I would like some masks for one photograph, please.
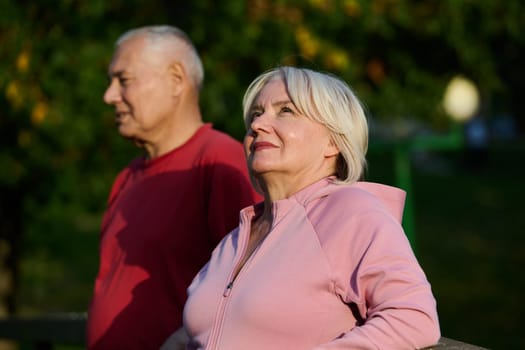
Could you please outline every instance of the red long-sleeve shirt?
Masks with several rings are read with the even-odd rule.
[[[88,314],[87,345],[89,349],[158,349],[168,336],[181,326],[181,314],[187,296],[186,289],[194,276],[209,258],[212,250],[222,237],[238,224],[240,209],[253,203],[261,198],[253,190],[248,178],[244,154],[240,143],[206,124],[184,145],[158,158],[148,161],[142,158],[135,160],[119,174],[112,188],[102,226],[100,248],[100,265]]]

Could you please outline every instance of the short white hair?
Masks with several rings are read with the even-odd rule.
[[[164,45],[172,48],[183,58],[181,63],[193,81],[197,89],[201,90],[204,78],[204,71],[202,62],[196,49],[188,35],[183,31],[176,27],[168,25],[154,25],[136,28],[129,30],[122,34],[116,41],[115,46],[118,47],[127,40],[138,37],[144,37],[151,46]]]
[[[340,153],[336,163],[336,175],[338,183],[352,183],[362,178],[366,165],[366,154],[368,146],[368,125],[363,106],[351,89],[343,80],[331,74],[313,71],[309,69],[284,66],[269,70],[260,75],[250,84],[243,97],[243,112],[245,124],[248,131],[251,123],[251,115],[250,111],[257,96],[267,83],[280,78],[284,83],[288,94],[291,100],[301,113],[307,117],[324,125],[328,130],[333,141],[336,145]]]

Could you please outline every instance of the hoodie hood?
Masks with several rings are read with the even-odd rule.
[[[351,187],[359,188],[373,195],[379,199],[386,207],[389,211],[400,224],[402,221],[403,214],[406,197],[406,192],[398,188],[382,184],[370,182],[357,182],[351,185]]]
[[[331,177],[323,179],[304,188],[298,192],[287,198],[272,202],[274,213],[280,213],[284,208],[289,208],[292,203],[299,203],[304,206],[311,201],[331,194],[343,188],[351,189],[355,191],[363,191],[370,195],[383,204],[385,209],[397,222],[401,223],[403,215],[404,207],[406,196],[406,192],[398,188],[382,184],[370,182],[356,182],[350,185],[333,183],[334,177]],[[253,207],[248,207],[246,211],[253,211]],[[258,204],[263,206],[263,203]]]

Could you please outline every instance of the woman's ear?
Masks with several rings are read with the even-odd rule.
[[[169,65],[169,73],[172,86],[172,96],[176,96],[180,95],[186,82],[187,77],[183,66],[180,63],[176,62]]]
[[[332,138],[330,138],[324,154],[325,158],[328,158],[336,156],[340,153],[339,149],[335,143]]]

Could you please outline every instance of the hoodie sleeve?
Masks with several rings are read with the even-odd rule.
[[[341,288],[341,299],[358,313],[356,318],[361,320],[360,324],[329,343],[323,344],[315,348],[316,350],[327,349],[418,349],[436,344],[440,336],[440,332],[435,300],[432,294],[430,285],[416,259],[400,224],[380,211],[367,211],[358,215],[358,225],[352,223],[352,236],[356,237],[352,242],[349,253],[352,257],[346,267],[348,285]]]

